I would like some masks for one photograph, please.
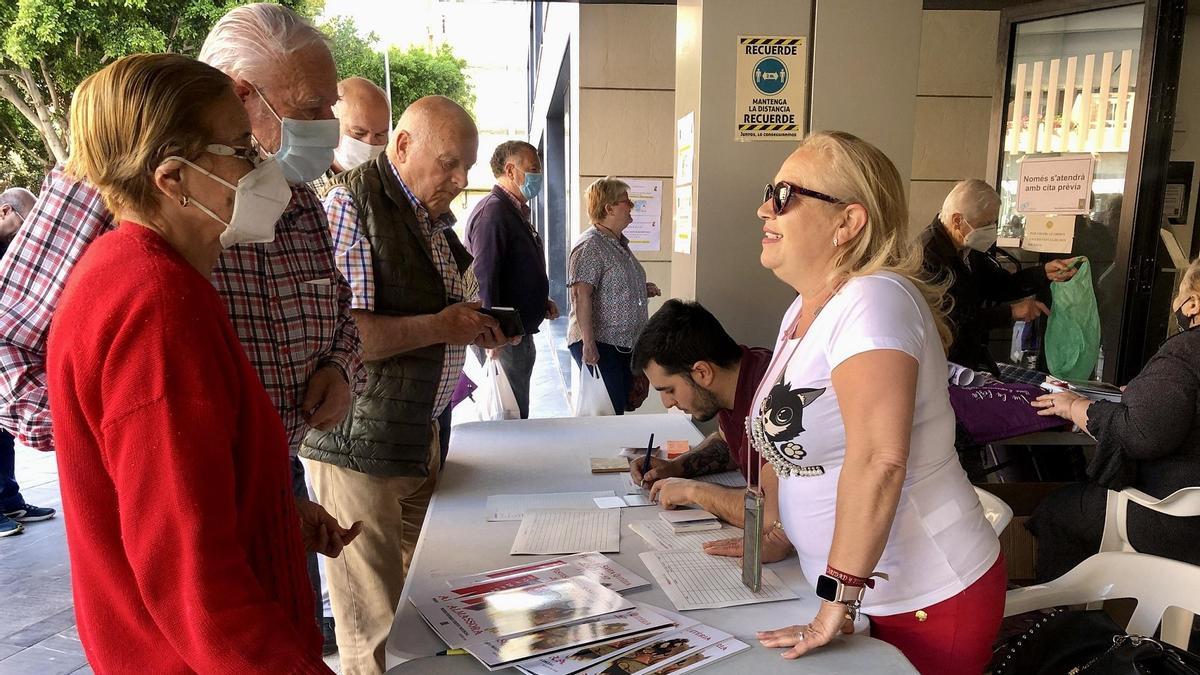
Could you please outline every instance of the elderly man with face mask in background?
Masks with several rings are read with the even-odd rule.
[[[920,235],[926,271],[934,282],[950,282],[948,297],[954,301],[948,317],[955,336],[947,360],[965,367],[998,375],[998,367],[987,346],[989,333],[993,329],[1011,326],[1013,321],[1031,321],[1051,311],[1033,296],[1046,289],[1051,281],[1066,281],[1077,273],[1072,260],[1053,260],[1043,265],[1034,265],[1013,274],[1005,270],[989,252],[997,240],[1000,197],[990,185],[977,178],[958,182],[945,199],[941,211]]]
[[[347,171],[376,158],[385,149],[390,129],[390,103],[384,90],[366,78],[350,77],[338,83],[338,101],[333,107],[333,112],[338,120],[340,128],[339,146],[335,149],[332,166],[323,176],[311,182],[310,186],[316,191],[319,197],[324,198],[332,186],[331,180],[336,174]]]
[[[506,343],[495,319],[479,312],[478,285],[470,269],[471,257],[452,230],[451,202],[467,185],[467,172],[477,159],[478,131],[468,112],[446,97],[432,96],[416,100],[402,115],[383,155],[335,178],[325,203],[341,269],[353,289],[352,312],[361,332],[368,383],[346,420],[333,430],[310,432],[303,447],[317,497],[339,518],[364,521],[363,537],[327,570],[343,674],[382,673],[384,664],[384,647],[414,549],[441,469],[438,416],[446,409],[462,369],[467,344],[491,349]]]
[[[522,341],[513,346],[490,351],[487,356],[498,359],[512,387],[522,418],[529,418],[529,388],[536,357],[534,335],[543,321],[559,318],[558,306],[548,296],[549,290],[543,241],[531,221],[530,201],[540,193],[543,178],[540,159],[535,146],[523,141],[506,141],[497,147],[490,161],[490,167],[496,179],[492,192],[478,203],[469,218],[466,233],[466,246],[474,257],[474,271],[480,283],[480,299],[485,307],[512,307],[518,311],[526,334]]]
[[[335,66],[322,34],[291,10],[275,4],[257,3],[234,8],[216,23],[201,49],[200,59],[229,75],[249,117],[255,146],[231,149],[257,166],[236,185],[224,184],[237,206],[220,239],[225,248],[211,278],[225,303],[239,339],[282,420],[292,451],[293,486],[307,550],[335,557],[356,534],[358,528],[343,529],[320,505],[309,501],[296,451],[307,428],[330,428],[346,415],[361,368],[359,335],[349,312],[350,289],[335,267],[324,211],[312,191],[303,184],[328,170],[337,142],[337,123],[330,108],[337,99]],[[15,433],[21,443],[42,450],[53,450],[45,368],[47,331],[67,277],[87,246],[116,225],[95,188],[55,167],[46,178],[39,199],[13,243],[14,253],[0,278],[0,425]],[[256,212],[271,213],[279,201],[287,204],[278,220],[254,218]],[[208,207],[193,201],[182,206],[203,210]],[[310,559],[310,575],[315,577],[315,559]]]

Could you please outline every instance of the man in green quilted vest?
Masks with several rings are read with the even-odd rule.
[[[318,499],[342,522],[363,521],[363,532],[338,564],[326,567],[343,674],[383,673],[384,647],[409,564],[440,469],[437,417],[445,410],[461,373],[467,344],[493,348],[507,343],[494,319],[478,312],[478,285],[470,268],[472,259],[452,230],[451,202],[467,186],[467,172],[477,159],[478,133],[469,113],[448,98],[428,96],[413,103],[401,117],[383,155],[334,178],[324,200],[339,267],[353,290],[351,309],[361,335],[368,382],[345,421],[333,430],[310,432],[300,454],[308,460]]]

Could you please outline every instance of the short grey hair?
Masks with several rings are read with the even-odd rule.
[[[12,187],[0,193],[0,205],[8,205],[20,214],[22,218],[27,218],[36,202],[36,197],[33,193],[26,189],[21,187]]]
[[[978,179],[967,179],[957,183],[944,200],[939,218],[944,225],[950,225],[953,214],[958,213],[973,227],[981,227],[987,225],[984,220],[988,213],[998,212],[1001,200],[996,190],[987,183]]]
[[[234,80],[260,81],[263,71],[284,61],[289,56],[315,44],[329,45],[322,33],[294,11],[280,5],[265,3],[254,3],[236,7],[225,14],[210,31],[200,51],[199,59],[223,72]]]

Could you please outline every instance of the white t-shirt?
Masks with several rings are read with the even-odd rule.
[[[1000,544],[958,459],[954,446],[955,422],[947,391],[947,362],[930,310],[918,290],[900,275],[886,272],[850,279],[824,307],[799,343],[784,336],[804,302],[798,297],[784,317],[775,353],[777,358],[767,372],[751,410],[751,430],[758,443],[766,442],[775,451],[766,453],[780,475],[781,522],[798,553],[805,577],[812,582],[825,571],[833,537],[838,481],[845,454],[845,429],[830,372],[840,364],[859,353],[882,349],[903,351],[919,361],[915,408],[907,471],[893,527],[876,571],[889,574],[889,581],[880,580],[864,595],[863,612],[883,616],[914,611],[952,597],[981,577],[997,560]]]

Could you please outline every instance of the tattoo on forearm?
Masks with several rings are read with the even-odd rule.
[[[680,464],[685,477],[699,476],[736,469],[738,466],[727,443],[717,434],[712,434],[696,447],[680,458]]]

